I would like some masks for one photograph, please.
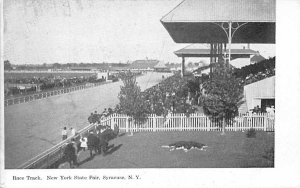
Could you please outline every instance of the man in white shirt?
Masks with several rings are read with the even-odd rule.
[[[67,128],[65,126],[62,131],[62,140],[68,139],[67,138]]]
[[[76,135],[76,130],[75,129],[71,127],[70,131],[71,129],[71,135],[72,137]]]

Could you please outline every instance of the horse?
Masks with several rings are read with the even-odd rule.
[[[90,157],[94,156],[93,155],[93,151],[94,149],[95,153],[99,153],[99,151],[100,141],[97,135],[92,132],[88,135],[87,140],[88,140],[87,143],[88,149],[90,152]]]
[[[75,166],[73,165],[78,165],[77,162],[77,146],[75,145],[76,143],[72,141],[71,143],[68,143],[64,150],[64,159],[62,160],[66,160],[70,165],[70,167]]]
[[[119,133],[119,129],[116,125],[114,129],[115,130],[113,130],[109,128],[105,129],[101,134],[101,132],[100,130],[98,134],[90,133],[88,137],[87,136],[88,141],[87,142],[88,148],[90,151],[90,155],[92,158],[93,154],[93,149],[95,152],[96,153],[101,154],[103,150],[104,155],[105,154],[109,148],[108,147],[108,142],[113,139],[117,137]]]

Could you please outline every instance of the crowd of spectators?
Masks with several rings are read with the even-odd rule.
[[[67,127],[64,127],[62,131],[62,139],[65,140],[70,136],[72,141],[66,143],[66,148],[65,146],[64,153],[63,162],[68,162],[71,168],[78,166],[79,164],[78,158],[81,151],[85,152],[88,149],[90,153],[90,157],[93,157],[93,153],[98,154],[105,153],[115,145],[112,145],[112,147],[108,146],[108,142],[113,139],[117,137],[119,133],[119,129],[116,123],[113,131],[109,126],[102,125],[100,120],[105,117],[108,117],[112,112],[111,108],[106,109],[106,108],[100,115],[96,111],[90,115],[88,119],[89,123],[94,124],[95,128],[87,133],[83,135],[82,134],[78,135],[78,134],[74,128],[70,128],[70,134],[68,131]]]
[[[256,106],[252,109],[251,108],[248,112],[249,115],[264,113],[267,113],[272,116],[273,115],[275,115],[275,109],[274,105],[268,105],[263,108],[262,108],[258,105]]]
[[[268,77],[274,76],[275,74],[275,57],[271,58],[270,58],[257,63],[245,66],[240,69],[235,69],[234,73],[237,78],[241,78],[242,83],[245,85],[250,84]]]
[[[107,109],[106,107],[103,112],[101,114],[96,111],[95,110],[93,114],[92,112],[88,118],[88,122],[91,124],[94,123],[92,124],[96,123],[100,123],[101,119],[102,119],[109,116],[115,112],[110,108]]]
[[[44,91],[62,88],[70,87],[87,83],[96,83],[106,81],[103,79],[97,79],[97,77],[93,75],[94,76],[84,77],[78,77],[68,78],[59,76],[57,77],[50,76],[48,77],[43,77],[21,78],[15,78],[5,79],[5,84],[10,84],[10,87],[7,87],[5,92],[5,96],[13,96],[23,94],[27,94],[37,92],[37,86],[39,86],[39,91]],[[27,84],[31,84],[31,87],[25,87],[21,88],[17,86],[14,86],[14,84],[17,85]]]

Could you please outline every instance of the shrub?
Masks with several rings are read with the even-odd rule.
[[[248,130],[246,134],[247,138],[255,138],[256,137],[256,133],[255,129],[251,128],[252,129]]]

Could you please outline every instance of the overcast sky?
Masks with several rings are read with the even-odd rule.
[[[179,58],[175,56],[173,52],[189,44],[176,44],[160,22],[161,18],[182,1],[180,0],[141,0],[137,1],[133,0],[26,0],[4,0],[4,59],[8,59],[11,63],[16,64],[30,63],[30,64],[53,63],[57,62],[61,63],[76,62],[124,62],[147,58],[162,60],[166,62],[180,62]],[[259,50],[264,57],[275,56],[275,45],[251,45],[252,50]]]

